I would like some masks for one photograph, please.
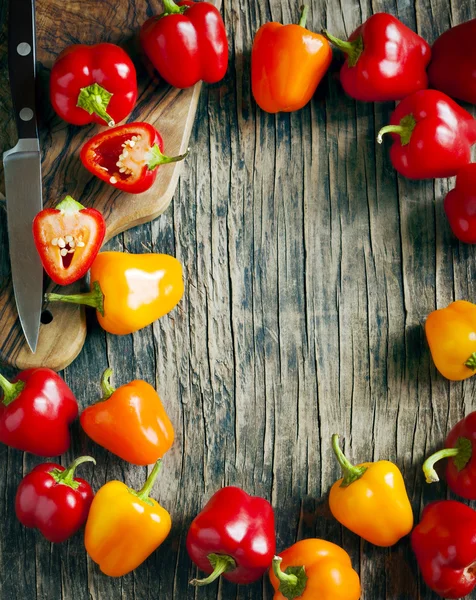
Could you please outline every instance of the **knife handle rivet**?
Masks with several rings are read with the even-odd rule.
[[[30,108],[23,108],[20,112],[19,114],[20,118],[24,121],[29,121],[33,118],[34,114],[32,109]]]
[[[26,42],[21,42],[23,43],[18,44],[17,49],[18,54],[22,56],[28,56],[31,52],[32,49],[30,45]]]

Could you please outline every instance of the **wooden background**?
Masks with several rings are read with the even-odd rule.
[[[451,384],[435,372],[421,327],[428,312],[455,299],[475,299],[475,250],[454,240],[445,218],[441,201],[453,182],[410,182],[396,176],[388,159],[388,141],[382,148],[375,144],[376,130],[388,121],[393,104],[358,104],[342,94],[334,65],[312,102],[297,114],[272,116],[257,110],[250,91],[250,50],[254,32],[269,19],[288,23],[297,19],[298,4],[289,0],[223,0],[223,12],[230,39],[230,66],[223,84],[203,87],[191,148],[172,206],[156,221],[120,235],[107,245],[111,250],[171,252],[185,264],[185,296],[177,310],[145,330],[126,337],[107,336],[90,316],[88,341],[78,359],[63,373],[83,407],[99,398],[99,378],[106,365],[114,368],[116,385],[141,377],[156,385],[176,427],[177,441],[167,457],[153,495],[171,512],[174,524],[170,537],[138,570],[122,579],[107,579],[85,555],[81,533],[63,545],[53,546],[15,521],[14,498],[19,479],[42,459],[4,448],[0,452],[3,470],[0,480],[0,598],[5,600],[228,599],[269,600],[272,595],[267,579],[245,588],[223,582],[195,592],[186,582],[197,573],[184,550],[187,527],[205,501],[222,485],[235,484],[271,500],[275,508],[279,551],[303,537],[323,537],[344,546],[361,576],[364,600],[436,599],[421,582],[407,538],[389,551],[372,547],[338,525],[329,512],[326,494],[340,473],[330,451],[330,434],[340,432],[351,460],[391,459],[403,470],[417,520],[423,504],[447,496],[445,484],[425,485],[420,469],[423,457],[440,446],[450,426],[474,408],[475,379]],[[432,42],[445,28],[476,16],[476,5],[468,0],[374,1],[313,0],[309,26],[317,30],[326,25],[335,35],[349,33],[373,12],[388,10]],[[88,441],[75,424],[73,448],[61,459],[64,465],[79,454],[91,453],[99,465],[80,470],[97,488],[114,477],[139,488],[146,478],[146,469],[128,465]],[[126,4],[129,11],[158,11],[158,0],[104,1],[111,13]],[[1,275],[8,273],[4,218],[0,227]],[[54,14],[61,19],[61,1],[49,0]]]

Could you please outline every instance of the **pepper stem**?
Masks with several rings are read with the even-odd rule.
[[[190,584],[197,587],[208,585],[216,580],[224,573],[236,569],[236,562],[231,556],[227,555],[213,554],[213,553],[206,556],[214,569],[212,573],[208,577],[201,579],[194,579],[190,581]]]
[[[289,567],[284,571],[282,571],[281,566],[282,558],[278,556],[274,556],[272,564],[272,567],[274,574],[280,583],[279,588],[279,592],[288,600],[293,600],[302,596],[306,588],[308,577],[305,572],[304,566],[297,566]]]
[[[153,486],[161,468],[162,464],[162,459],[159,459],[155,464],[153,469],[141,490],[137,492],[133,492],[139,499],[145,502],[148,502],[150,493]]]
[[[45,302],[54,302],[58,301],[61,302],[85,305],[95,308],[104,317],[104,295],[98,282],[94,281],[91,287],[91,291],[87,293],[66,295],[51,293],[45,293]]]
[[[425,475],[426,482],[431,483],[438,482],[439,478],[434,466],[438,461],[445,458],[454,457],[454,462],[459,472],[465,468],[472,456],[472,443],[468,438],[460,437],[456,443],[456,447],[452,448],[445,448],[435,453],[425,460],[422,468]]]
[[[339,436],[336,434],[332,434],[332,447],[336,457],[343,471],[343,480],[340,487],[347,487],[354,482],[362,477],[363,474],[367,471],[367,467],[360,467],[352,465],[348,459],[345,456],[339,446]]]
[[[157,144],[154,144],[154,146],[150,148],[147,159],[148,170],[153,170],[159,166],[164,164],[176,162],[180,161],[186,158],[189,152],[189,148],[184,154],[172,157],[163,154]]]
[[[94,82],[94,84],[81,89],[77,102],[77,107],[82,108],[87,111],[90,115],[94,113],[106,122],[108,126],[115,126],[115,121],[106,111],[113,94],[109,92],[98,84]]]
[[[325,37],[334,45],[337,47],[347,55],[347,61],[349,67],[354,67],[357,63],[364,49],[362,36],[360,36],[356,39],[352,41],[345,41],[338,38],[329,33],[326,29],[323,29],[321,33]]]
[[[2,405],[7,406],[17,399],[25,387],[26,383],[20,380],[14,383],[7,380],[4,376],[0,374],[0,387],[3,391]]]
[[[407,145],[410,141],[413,131],[416,125],[416,122],[413,115],[409,114],[402,118],[398,125],[388,125],[383,127],[378,131],[377,141],[380,145],[383,141],[383,135],[390,133],[394,133],[400,135],[402,147],[403,146]]]
[[[77,212],[86,208],[81,204],[72,198],[71,196],[67,195],[60,203],[56,205],[55,209],[69,214]]]
[[[82,456],[75,459],[68,468],[64,470],[54,469],[51,471],[49,473],[56,483],[66,485],[70,487],[75,490],[79,487],[80,483],[74,480],[74,475],[75,471],[78,466],[86,462],[91,462],[96,466],[96,461],[93,457],[89,456]]]
[[[301,8],[301,12],[300,19],[298,23],[298,25],[304,28],[306,25],[308,15],[309,11],[309,6],[304,4]]]
[[[101,386],[103,394],[103,399],[105,400],[109,399],[116,390],[111,384],[110,382],[113,372],[112,368],[107,368],[104,372],[101,379]]]
[[[466,366],[473,371],[476,370],[476,352],[475,352],[471,354],[471,355],[468,359],[464,364]]]
[[[185,12],[185,11],[190,7],[186,5],[184,6],[179,6],[173,1],[175,0],[162,0],[164,11],[161,16],[165,16],[171,14],[181,14]]]

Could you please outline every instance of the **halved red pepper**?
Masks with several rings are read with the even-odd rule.
[[[94,136],[83,147],[80,154],[81,161],[86,168],[97,177],[119,189],[132,194],[145,192],[153,185],[160,165],[179,161],[184,159],[188,153],[174,157],[170,157],[163,154],[163,141],[161,135],[152,125],[141,122],[136,122],[109,129]]]
[[[69,195],[53,209],[45,209],[39,212],[33,221],[33,231],[35,243],[44,268],[50,278],[59,285],[68,285],[80,279],[86,274],[97,255],[104,239],[106,230],[106,225],[102,214],[94,208],[86,208]]]

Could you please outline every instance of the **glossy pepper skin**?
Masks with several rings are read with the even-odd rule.
[[[476,573],[474,566],[476,559],[476,511],[460,502],[444,500],[428,504],[423,511],[420,522],[412,532],[411,541],[424,581],[436,594],[446,599],[457,599],[465,597],[473,591],[476,585]]]
[[[116,188],[131,194],[143,193],[152,187],[156,179],[159,167],[166,164],[181,161],[187,156],[188,152],[182,155],[170,157],[163,154],[164,144],[160,134],[151,124],[137,122],[116,127],[99,133],[90,139],[81,149],[80,158],[82,163],[92,174]]]
[[[476,164],[472,163],[462,167],[457,174],[455,188],[448,193],[444,202],[444,209],[453,233],[460,241],[472,244],[476,243]]]
[[[137,84],[135,67],[126,52],[118,46],[110,43],[102,43],[90,46],[81,44],[68,46],[58,57],[51,70],[50,85],[50,97],[54,109],[61,118],[74,125],[83,125],[94,122],[103,125],[113,125],[127,117],[135,106],[137,95]]]
[[[377,140],[381,144],[383,134],[390,133],[393,139],[393,144],[390,150],[391,161],[397,172],[410,179],[442,178],[455,176],[459,169],[471,162],[471,147],[476,141],[476,121],[471,115],[443,93],[436,90],[422,90],[407,97],[399,103],[390,120],[390,125],[384,127],[380,130]]]
[[[106,369],[102,378],[103,400],[86,408],[80,416],[80,423],[87,435],[97,443],[129,463],[145,466],[156,462],[170,449],[174,440],[174,428],[155,389],[145,381],[135,380],[115,390],[110,383],[112,369]]]
[[[76,533],[85,523],[94,494],[90,484],[83,479],[74,477],[75,469],[84,462],[95,462],[94,457],[84,456],[77,459],[66,469],[60,465],[53,463],[46,463],[36,466],[21,482],[16,493],[15,509],[17,517],[24,526],[31,528],[37,528],[48,541],[55,543],[61,543]]]
[[[454,98],[476,104],[476,74],[474,54],[474,45],[476,37],[476,18],[446,30],[432,45],[432,59],[428,71],[429,78],[431,86]]]
[[[447,437],[445,444],[445,448],[435,453],[426,460],[423,466],[423,470],[428,483],[438,482],[439,478],[434,468],[435,463],[444,458],[448,458],[446,469],[446,479],[449,487],[453,492],[466,499],[476,500],[476,412],[472,412],[453,427]]]
[[[120,577],[134,570],[153,552],[159,547],[169,534],[171,527],[171,519],[168,512],[149,496],[162,463],[158,460],[141,491],[137,492],[127,487],[124,483],[117,481],[109,481],[96,493],[89,512],[85,532],[85,548],[92,560],[98,564],[102,572],[111,577]]]
[[[314,94],[318,85],[328,69],[332,59],[332,51],[328,42],[322,35],[313,33],[305,28],[308,10],[307,5],[303,10],[299,24],[284,25],[274,22],[265,24],[257,32],[253,43],[251,73],[252,71],[252,93],[259,107],[269,113],[290,112],[300,109],[308,103]]]
[[[274,600],[293,600],[297,598],[301,600],[358,600],[361,595],[361,589],[359,577],[353,568],[348,554],[340,547],[330,542],[320,539],[307,539],[298,542],[273,559],[273,566],[269,574],[272,585],[275,591]]]
[[[417,91],[429,87],[426,69],[431,57],[430,47],[426,41],[392,15],[385,13],[375,13],[353,32],[347,41],[343,41],[324,31],[329,40],[346,54],[346,60],[340,72],[340,78],[344,91],[354,99],[371,102],[390,101],[400,100]]]
[[[76,399],[71,390],[60,376],[50,369],[46,368],[32,368],[23,371],[17,375],[13,382],[8,381],[0,374],[0,386],[3,391],[3,397],[0,403],[0,442],[17,449],[41,456],[57,456],[66,452],[70,445],[70,436],[69,427],[78,414],[78,407]]]
[[[118,335],[130,334],[150,324],[172,310],[181,299],[184,289],[181,263],[173,257],[165,254],[134,254],[118,252],[101,252],[93,263],[90,270],[91,289],[90,293],[73,295],[45,294],[46,301],[59,301],[77,304],[84,304],[96,308],[98,320],[102,328],[107,332]]]
[[[356,466],[351,465],[339,448],[337,435],[332,436],[332,446],[345,476],[333,485],[330,492],[329,503],[332,514],[343,525],[367,541],[377,546],[386,547],[392,546],[411,531],[413,526],[413,513],[401,472],[395,464],[384,460],[373,463],[363,463]]]
[[[428,315],[425,325],[426,336],[434,363],[439,372],[445,377],[453,381],[461,381],[474,375],[476,367],[476,305],[470,302],[460,300],[451,303],[445,308],[436,310]]]
[[[177,4],[172,0],[163,0],[164,12],[146,21],[141,28],[140,39],[144,52],[163,79],[176,88],[188,88],[202,80],[208,83],[216,83],[224,78],[228,64],[228,42],[225,27],[220,12],[209,2],[195,2],[191,0],[183,0]]]
[[[221,575],[229,581],[238,584],[247,584],[258,580],[269,568],[275,553],[276,545],[273,509],[267,500],[259,497],[252,497],[238,487],[230,486],[221,489],[215,493],[193,521],[188,532],[186,543],[188,553],[193,562],[209,576],[203,580],[192,580],[191,585],[203,586],[213,582]]]

